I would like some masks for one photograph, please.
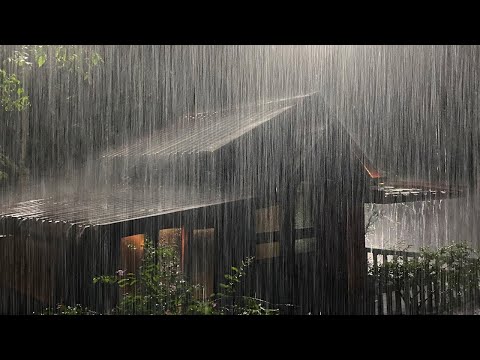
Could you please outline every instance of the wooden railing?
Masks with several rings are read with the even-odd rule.
[[[369,262],[370,272],[368,277],[368,305],[371,314],[384,315],[451,314],[455,313],[472,314],[480,307],[479,276],[479,269],[463,274],[456,274],[457,278],[452,279],[452,273],[437,266],[434,271],[424,271],[418,266],[412,267],[416,273],[407,277],[395,276],[397,274],[391,272],[387,273],[386,268],[381,265],[400,257],[404,261],[417,263],[420,253],[413,252],[366,248],[367,258]]]

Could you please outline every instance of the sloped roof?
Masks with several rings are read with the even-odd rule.
[[[251,189],[247,183],[236,189],[223,190],[208,184],[199,185],[195,178],[191,184],[185,184],[180,180],[172,182],[170,178],[168,182],[146,186],[118,184],[105,185],[94,189],[73,187],[65,194],[61,194],[57,189],[53,190],[51,196],[44,196],[36,199],[18,202],[0,209],[1,216],[59,222],[81,225],[101,225],[176,212],[250,198]],[[172,127],[156,132],[150,136],[133,142],[126,146],[103,153],[99,160],[107,163],[111,160],[124,158],[135,164],[138,157],[163,156],[214,151],[281,114],[309,95],[295,97],[246,106],[227,111],[198,114],[185,117]]]
[[[438,200],[464,196],[466,192],[466,188],[462,186],[453,186],[450,184],[435,183],[412,179],[408,180],[386,179],[370,187],[370,202],[383,204],[405,202],[415,201]]]
[[[63,195],[55,187],[49,195],[26,201],[18,202],[10,206],[0,206],[0,216],[27,219],[33,219],[81,225],[101,225],[199,208],[249,198],[252,193],[251,184],[242,184],[241,188],[224,190],[207,182],[200,186],[197,178],[189,184],[183,183],[173,177],[164,183],[128,185],[124,184],[106,184],[89,188],[72,188]],[[300,96],[241,107],[232,110],[207,113],[186,116],[173,126],[117,149],[107,151],[101,155],[100,162],[124,158],[136,165],[138,157],[179,155],[215,151],[259,126],[275,118],[313,94]],[[354,155],[360,160],[371,179],[377,182],[371,188],[370,201],[385,203],[389,202],[410,201],[457,196],[459,192],[450,188],[434,188],[432,184],[416,183],[387,183],[352,135],[341,121],[337,119],[352,141]]]
[[[203,152],[211,152],[216,150],[236,139],[262,124],[291,108],[297,103],[312,94],[299,96],[240,107],[222,111],[216,111],[186,115],[171,127],[157,131],[146,137],[136,140],[130,144],[121,148],[108,151],[103,154],[102,158],[128,157],[137,156],[184,154]]]
[[[146,190],[142,188],[124,187],[114,189],[107,194],[95,194],[90,196],[57,198],[53,197],[37,199],[20,202],[9,208],[2,211],[0,217],[8,217],[58,222],[63,222],[76,225],[103,225],[146,217],[160,215],[219,204],[249,198],[248,193],[226,193],[218,189],[203,187],[188,186],[166,187],[160,186],[156,191]]]

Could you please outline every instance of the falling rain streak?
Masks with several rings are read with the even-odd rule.
[[[448,282],[424,274],[399,285],[397,275],[382,265],[401,256],[403,262],[418,261],[423,246],[434,251],[456,243],[478,248],[480,204],[478,194],[480,47],[474,46],[0,46],[2,104],[0,110],[0,314],[29,314],[58,306],[81,304],[97,312],[107,312],[120,302],[120,291],[92,282],[95,276],[138,270],[146,238],[157,244],[173,244],[178,251],[179,267],[187,280],[204,286],[196,296],[206,301],[211,293],[221,293],[225,275],[251,255],[255,258],[242,280],[241,291],[286,314],[474,313],[480,297],[479,289],[462,287],[462,298],[454,294]],[[30,105],[8,105],[25,95]],[[127,254],[132,243],[137,249]]]

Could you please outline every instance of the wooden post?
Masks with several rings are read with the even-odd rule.
[[[247,239],[248,243],[247,247],[248,251],[248,256],[255,256],[256,252],[256,241],[255,220],[256,202],[253,200],[248,200],[245,205],[247,210],[246,211],[247,216],[246,223]],[[257,284],[256,280],[257,278],[257,261],[254,261],[252,265],[251,270],[248,274],[248,289],[249,293],[253,296],[256,292]]]
[[[348,295],[349,313],[354,314],[366,314],[366,304],[367,260],[365,250],[365,241],[364,208],[362,202],[355,202],[348,208],[347,219],[347,249],[348,283]]]
[[[295,205],[295,200],[294,193],[296,182],[287,182],[281,190],[282,202],[283,218],[281,222],[280,239],[280,254],[282,261],[281,267],[282,273],[280,279],[282,279],[282,287],[280,295],[282,304],[292,304],[293,302],[294,292],[296,283],[295,278],[295,240],[294,227]]]
[[[222,275],[224,271],[224,265],[222,260],[225,247],[225,241],[229,241],[225,238],[225,234],[224,221],[223,214],[225,213],[226,205],[224,204],[220,206],[213,209],[210,215],[214,217],[213,221],[214,231],[214,244],[213,259],[209,260],[214,262],[214,267],[213,269],[214,273],[213,292],[216,293],[220,292],[219,284],[222,280]]]
[[[187,277],[191,278],[192,274],[191,264],[192,260],[192,245],[191,247],[193,236],[193,230],[194,226],[192,221],[192,217],[191,213],[187,213],[182,216],[183,242],[185,247],[184,252],[185,257],[183,261],[184,273]]]
[[[315,217],[316,225],[317,249],[314,270],[315,287],[314,298],[309,301],[314,314],[336,315],[347,313],[346,309],[348,302],[348,288],[347,257],[346,253],[348,249],[347,232],[347,208],[345,202],[337,197],[339,193],[338,184],[325,182],[325,186],[318,186],[317,191],[317,206]]]

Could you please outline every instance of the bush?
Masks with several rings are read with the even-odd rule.
[[[409,304],[408,314],[431,313],[450,313],[472,309],[479,306],[480,297],[480,258],[478,252],[465,244],[456,244],[434,250],[426,248],[422,248],[415,258],[408,257],[406,252],[399,252],[390,261],[380,264],[375,268],[373,264],[369,263],[369,275],[372,279],[400,295],[404,304]]]
[[[231,268],[232,273],[224,275],[225,283],[220,284],[223,293],[213,294],[205,301],[198,299],[195,295],[203,289],[202,285],[189,283],[180,269],[180,263],[176,247],[171,245],[161,245],[156,248],[151,240],[145,238],[144,253],[141,265],[137,273],[127,273],[123,270],[119,270],[113,275],[104,275],[93,278],[94,283],[111,285],[119,288],[122,294],[119,304],[109,313],[125,315],[262,315],[278,314],[278,309],[270,307],[268,303],[260,299],[239,294],[239,287],[253,261],[252,257],[245,259],[240,266]],[[93,314],[93,312],[78,305],[74,307],[59,305],[56,310],[46,310],[43,314],[72,314],[76,315]]]
[[[81,306],[83,305],[78,304],[74,306],[68,306],[63,304],[59,304],[56,309],[46,309],[43,313],[42,311],[42,315],[95,315],[97,314],[93,311],[88,309],[88,308]]]

